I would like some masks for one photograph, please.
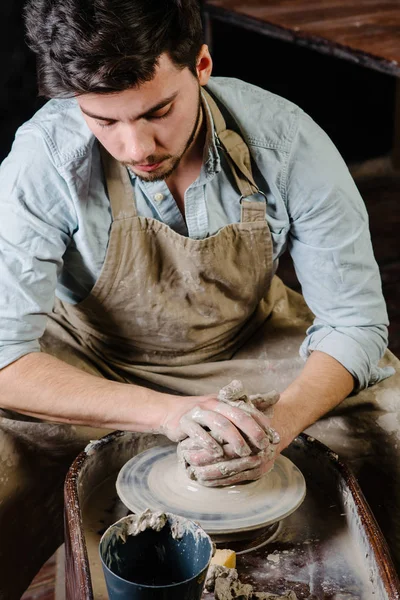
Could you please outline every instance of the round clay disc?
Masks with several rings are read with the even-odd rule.
[[[177,460],[176,445],[154,446],[129,460],[120,470],[117,480],[117,492],[122,502],[134,513],[142,513],[145,509],[160,510],[176,514],[198,522],[207,533],[216,535],[255,530],[264,527],[284,518],[296,510],[303,501],[306,491],[305,479],[299,469],[288,459],[281,455],[277,458],[273,469],[257,481],[224,487],[209,488],[189,479],[184,470]]]

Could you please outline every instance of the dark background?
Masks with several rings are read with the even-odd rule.
[[[377,171],[374,158],[389,156],[392,147],[395,97],[395,79],[390,76],[286,42],[271,39],[253,32],[247,32],[232,25],[214,22],[212,51],[215,65],[214,74],[238,77],[292,100],[312,116],[329,134],[349,165],[362,162],[370,165],[356,181],[365,200],[370,216],[372,237],[376,256],[381,269],[384,291],[391,319],[391,348],[400,355],[400,311],[396,303],[400,295],[400,251],[397,237],[400,225],[399,195],[400,189],[400,175],[390,170],[390,161],[386,159],[387,170],[383,172],[380,165]],[[28,118],[43,104],[44,100],[37,97],[35,71],[35,59],[24,43],[22,15],[23,0],[3,1],[0,5],[1,111],[0,161],[9,153],[16,128]],[[285,256],[281,263],[279,274],[290,287],[299,288],[289,257]]]
[[[219,22],[213,21],[213,54],[215,66],[214,74],[241,78],[291,100],[312,116],[315,121],[328,133],[348,162],[379,156],[388,152],[392,146],[395,81],[393,77],[308,49]]]

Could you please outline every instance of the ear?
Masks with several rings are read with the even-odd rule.
[[[199,82],[201,86],[205,86],[207,84],[212,72],[213,65],[211,56],[209,52],[208,46],[204,44],[201,48],[197,58],[196,67],[197,74]]]

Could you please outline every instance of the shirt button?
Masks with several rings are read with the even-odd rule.
[[[157,202],[161,202],[164,198],[164,195],[161,193],[156,193],[154,196],[154,200]]]

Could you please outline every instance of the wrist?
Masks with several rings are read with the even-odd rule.
[[[280,437],[280,442],[276,451],[279,453],[287,447],[303,429],[296,416],[295,406],[293,406],[294,400],[293,390],[289,391],[286,391],[281,394],[279,399],[274,408],[274,412],[271,421],[271,425],[278,433]]]
[[[185,397],[169,394],[159,393],[157,410],[154,415],[153,426],[153,432],[164,435],[168,435],[169,430],[173,427],[178,428],[179,424],[179,420],[182,412],[181,407],[186,409]]]
[[[121,406],[125,406],[125,414],[124,423],[121,429],[143,433],[161,433],[161,426],[167,413],[167,408],[168,400],[170,396],[167,394],[131,384],[118,384],[123,386],[121,389],[121,395],[125,401],[121,398]]]

